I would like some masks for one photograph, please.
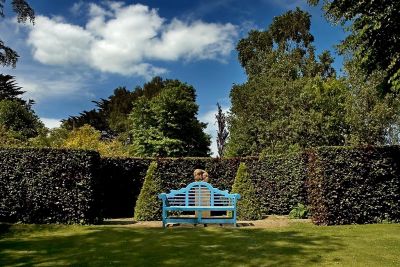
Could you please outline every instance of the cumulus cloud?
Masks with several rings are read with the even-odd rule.
[[[80,64],[89,62],[89,56],[87,52],[94,38],[91,34],[81,27],[65,23],[58,18],[51,19],[43,16],[38,16],[36,19],[36,26],[33,27],[29,35],[28,44],[32,45],[33,49],[33,57],[37,60],[45,64],[57,65],[72,64]]]
[[[39,119],[44,123],[44,124],[46,127],[50,129],[60,127],[61,123],[61,120],[59,119],[49,118],[45,118],[43,117]]]
[[[61,98],[66,96],[73,97],[94,97],[92,93],[90,93],[88,89],[87,78],[85,73],[69,73],[49,70],[46,72],[40,69],[38,71],[34,70],[30,72],[20,71],[18,73],[10,72],[11,75],[16,75],[18,85],[22,87],[25,92],[23,96],[24,99],[32,99],[36,102],[39,103],[46,99],[57,98]]]
[[[168,21],[160,16],[157,10],[141,4],[124,5],[120,2],[107,2],[103,5],[88,3],[88,19],[86,25],[82,26],[71,24],[60,19],[41,16],[37,17],[35,26],[31,28],[28,41],[32,48],[34,58],[43,64],[56,65],[85,65],[100,71],[125,75],[135,75],[148,77],[165,73],[166,69],[154,65],[154,61],[199,60],[210,59],[222,61],[228,56],[233,49],[235,40],[237,36],[237,27],[231,24],[207,23],[199,20],[190,22],[174,19]],[[78,3],[73,9],[75,11],[83,5]]]

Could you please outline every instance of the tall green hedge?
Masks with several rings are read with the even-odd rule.
[[[268,214],[288,214],[293,207],[300,203],[306,203],[306,194],[304,184],[306,177],[306,157],[304,153],[293,153],[288,155],[268,156],[260,160],[256,159],[246,159],[242,160],[247,164],[248,171],[255,187],[257,196],[261,202],[262,213],[265,215]]]
[[[199,168],[204,169],[209,173],[211,185],[221,189],[231,191],[240,162],[246,163],[248,173],[255,191],[255,196],[260,202],[260,210],[263,215],[272,214],[286,214],[299,203],[309,204],[313,221],[318,224],[372,223],[385,220],[400,221],[400,148],[396,146],[391,147],[347,148],[326,147],[315,149],[302,153],[277,156],[269,156],[263,159],[253,158],[214,159],[210,158],[179,158],[155,159],[158,167],[147,170],[151,159],[128,159],[100,158],[97,152],[50,149],[0,149],[0,221],[36,223],[95,223],[101,221],[103,217],[121,217],[132,216],[136,200],[142,187],[145,175],[150,173],[157,186],[152,194],[147,194],[151,201],[143,197],[142,204],[150,203],[149,210],[155,211],[149,216],[135,215],[138,219],[154,220],[160,218],[161,202],[157,198],[158,193],[180,188],[193,181],[193,170]]]
[[[198,169],[204,169],[209,173],[211,185],[220,189],[231,191],[240,162],[247,162],[249,175],[255,187],[257,197],[261,202],[261,213],[266,214],[288,214],[292,207],[305,200],[304,185],[305,174],[304,158],[303,154],[294,154],[287,157],[271,157],[261,160],[257,158],[232,158],[226,159],[204,158],[167,158],[157,159],[157,167],[154,172],[154,177],[160,184],[160,192],[168,192],[173,189],[181,188],[193,181],[193,170]],[[105,191],[105,210],[106,218],[130,213],[134,205],[138,190],[143,185],[144,169],[150,160],[132,159],[122,159],[106,159],[102,173],[107,176],[103,179],[110,182]],[[152,202],[158,210],[153,217],[146,216],[148,220],[160,220],[161,208],[161,202]],[[116,207],[124,207],[123,213]],[[120,184],[115,184],[117,180]]]
[[[0,149],[0,221],[32,223],[96,223],[102,220],[102,191],[100,186],[101,182],[97,172],[100,158],[98,152],[45,149]]]
[[[307,187],[313,222],[317,224],[329,225],[359,223],[373,223],[385,220],[394,221],[400,221],[400,147],[395,147],[356,148],[324,147],[309,152],[308,173]]]

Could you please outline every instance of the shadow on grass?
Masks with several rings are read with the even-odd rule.
[[[100,266],[105,265],[144,266],[306,266],[312,264],[318,264],[323,254],[327,252],[343,249],[343,245],[333,237],[292,230],[237,229],[233,228],[190,228],[160,229],[119,227],[109,226],[51,226],[19,225],[12,227],[0,240],[0,266],[41,265],[51,266],[60,265]],[[33,228],[27,231],[23,227]]]
[[[119,219],[107,219],[109,220],[104,220],[102,224],[105,225],[131,225],[137,223],[132,219],[133,220]]]

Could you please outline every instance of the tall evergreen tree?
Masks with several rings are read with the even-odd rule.
[[[227,127],[226,122],[226,116],[223,112],[221,107],[219,103],[217,103],[217,110],[216,119],[218,127],[217,132],[217,144],[218,154],[221,159],[224,155],[225,145],[229,134],[226,127]]]

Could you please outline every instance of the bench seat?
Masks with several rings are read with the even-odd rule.
[[[232,194],[214,187],[210,184],[205,182],[192,182],[187,187],[177,190],[173,190],[169,193],[163,193],[158,196],[163,202],[162,212],[163,228],[168,224],[175,223],[207,224],[210,223],[223,224],[228,223],[236,226],[237,201],[241,198],[239,194]],[[185,217],[168,216],[168,213],[175,211],[195,211],[195,216]],[[213,217],[204,212],[210,212],[212,211],[223,211],[228,212],[232,217],[224,216]]]
[[[165,207],[165,210],[172,211],[232,211],[236,209],[236,207],[234,206],[168,206],[170,207]]]

